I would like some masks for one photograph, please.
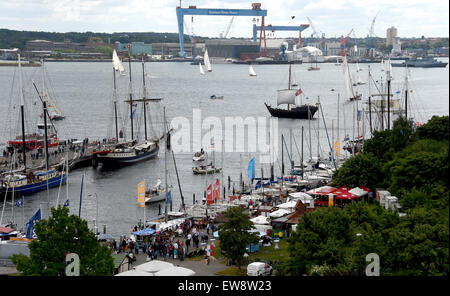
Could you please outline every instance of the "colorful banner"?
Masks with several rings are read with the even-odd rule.
[[[214,187],[214,200],[219,200],[220,198],[220,181],[221,180],[217,179],[215,184]]]
[[[145,181],[141,181],[143,182],[138,183],[137,188],[137,193],[138,203],[141,208],[144,207],[145,207]]]
[[[334,148],[333,148],[336,154],[336,156],[338,156],[339,158],[340,154],[340,139],[337,139],[337,140],[334,145]]]
[[[212,204],[213,202],[212,184],[210,184],[207,189],[207,204]]]
[[[254,157],[249,161],[248,168],[248,178],[250,179],[254,179],[255,177],[255,159]]]
[[[26,225],[26,238],[31,239],[37,238],[37,237],[34,230],[34,225],[35,223],[40,221],[41,219],[41,209],[39,209],[30,220]]]

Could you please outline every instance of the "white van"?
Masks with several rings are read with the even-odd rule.
[[[272,273],[273,271],[271,266],[262,262],[252,262],[254,263],[250,263],[247,267],[247,275],[250,276],[265,276],[272,275]]]

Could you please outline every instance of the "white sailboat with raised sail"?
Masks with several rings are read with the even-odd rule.
[[[212,72],[212,70],[210,61],[207,49],[206,48],[204,55],[204,62],[206,69],[208,72]]]
[[[344,80],[346,93],[347,97],[350,101],[357,99],[357,100],[360,99],[360,95],[355,94],[354,90],[353,89],[353,82],[352,84],[353,79],[352,79],[347,60],[346,56],[344,56],[343,61]]]
[[[199,68],[201,76],[202,75],[206,74],[205,73],[201,64],[200,62],[199,64]]]
[[[115,71],[119,71],[119,72],[121,75],[125,75],[125,70],[121,61],[117,54],[116,50],[114,49],[112,58],[113,62],[113,64]]]
[[[257,76],[251,64],[249,66],[249,76],[254,77],[252,76]]]
[[[43,58],[41,61],[42,81],[42,89],[41,96],[42,94],[42,99],[46,101],[47,105],[47,109],[49,116],[52,120],[61,120],[65,118],[65,117],[56,105],[54,101],[49,94],[47,90],[45,81],[46,81],[44,62]]]

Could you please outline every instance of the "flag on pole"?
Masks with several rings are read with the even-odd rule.
[[[35,238],[37,237],[34,230],[34,225],[35,223],[40,221],[41,219],[41,209],[39,209],[33,216],[26,225],[26,238],[31,239],[31,238]]]
[[[207,189],[207,204],[212,204],[213,202],[212,184],[210,184]]]
[[[171,191],[168,191],[166,194],[166,203],[169,204],[171,203]]]
[[[358,110],[357,117],[357,121],[361,121],[362,115],[362,110]]]
[[[143,182],[138,183],[137,190],[137,195],[138,203],[141,208],[144,207],[145,207],[145,181],[141,181]]]
[[[295,96],[299,96],[302,92],[303,91],[299,88],[295,94]]]
[[[68,207],[69,205],[69,200],[66,200],[66,201],[63,206],[64,207]]]
[[[21,207],[19,206],[23,205],[24,199],[22,196],[19,200],[18,199],[15,205],[18,207]]]
[[[254,179],[255,177],[255,158],[253,157],[250,161],[248,165],[248,178],[250,179]]]
[[[339,158],[340,154],[340,139],[337,139],[337,140],[334,145],[334,150],[336,154],[336,156],[338,156]]]
[[[219,200],[220,198],[220,181],[221,180],[217,179],[215,184],[214,187],[214,200]]]

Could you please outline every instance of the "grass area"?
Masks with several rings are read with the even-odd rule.
[[[242,266],[240,270],[239,271],[238,267],[229,267],[221,271],[215,273],[215,275],[230,276],[246,276],[246,266]]]
[[[275,250],[275,243],[267,247],[260,247],[258,252],[253,253],[249,254],[249,262],[260,261],[258,262],[263,262],[266,260],[274,262],[278,260],[286,259],[289,255],[288,248],[288,244],[286,239],[282,239],[278,244],[279,248]],[[247,264],[243,263],[240,271],[237,266],[232,266],[225,269],[221,271],[216,273],[216,275],[229,276],[246,276],[246,270]],[[222,256],[223,261],[219,262],[226,265],[226,259]]]
[[[265,260],[272,261],[272,262],[276,260],[281,261],[281,259],[287,258],[289,255],[288,248],[288,244],[286,239],[283,239],[278,243],[279,249],[275,249],[275,244],[270,245],[272,246],[264,247],[260,247],[258,252],[249,254],[249,260],[254,262],[257,258],[259,262],[260,261],[264,262]]]

